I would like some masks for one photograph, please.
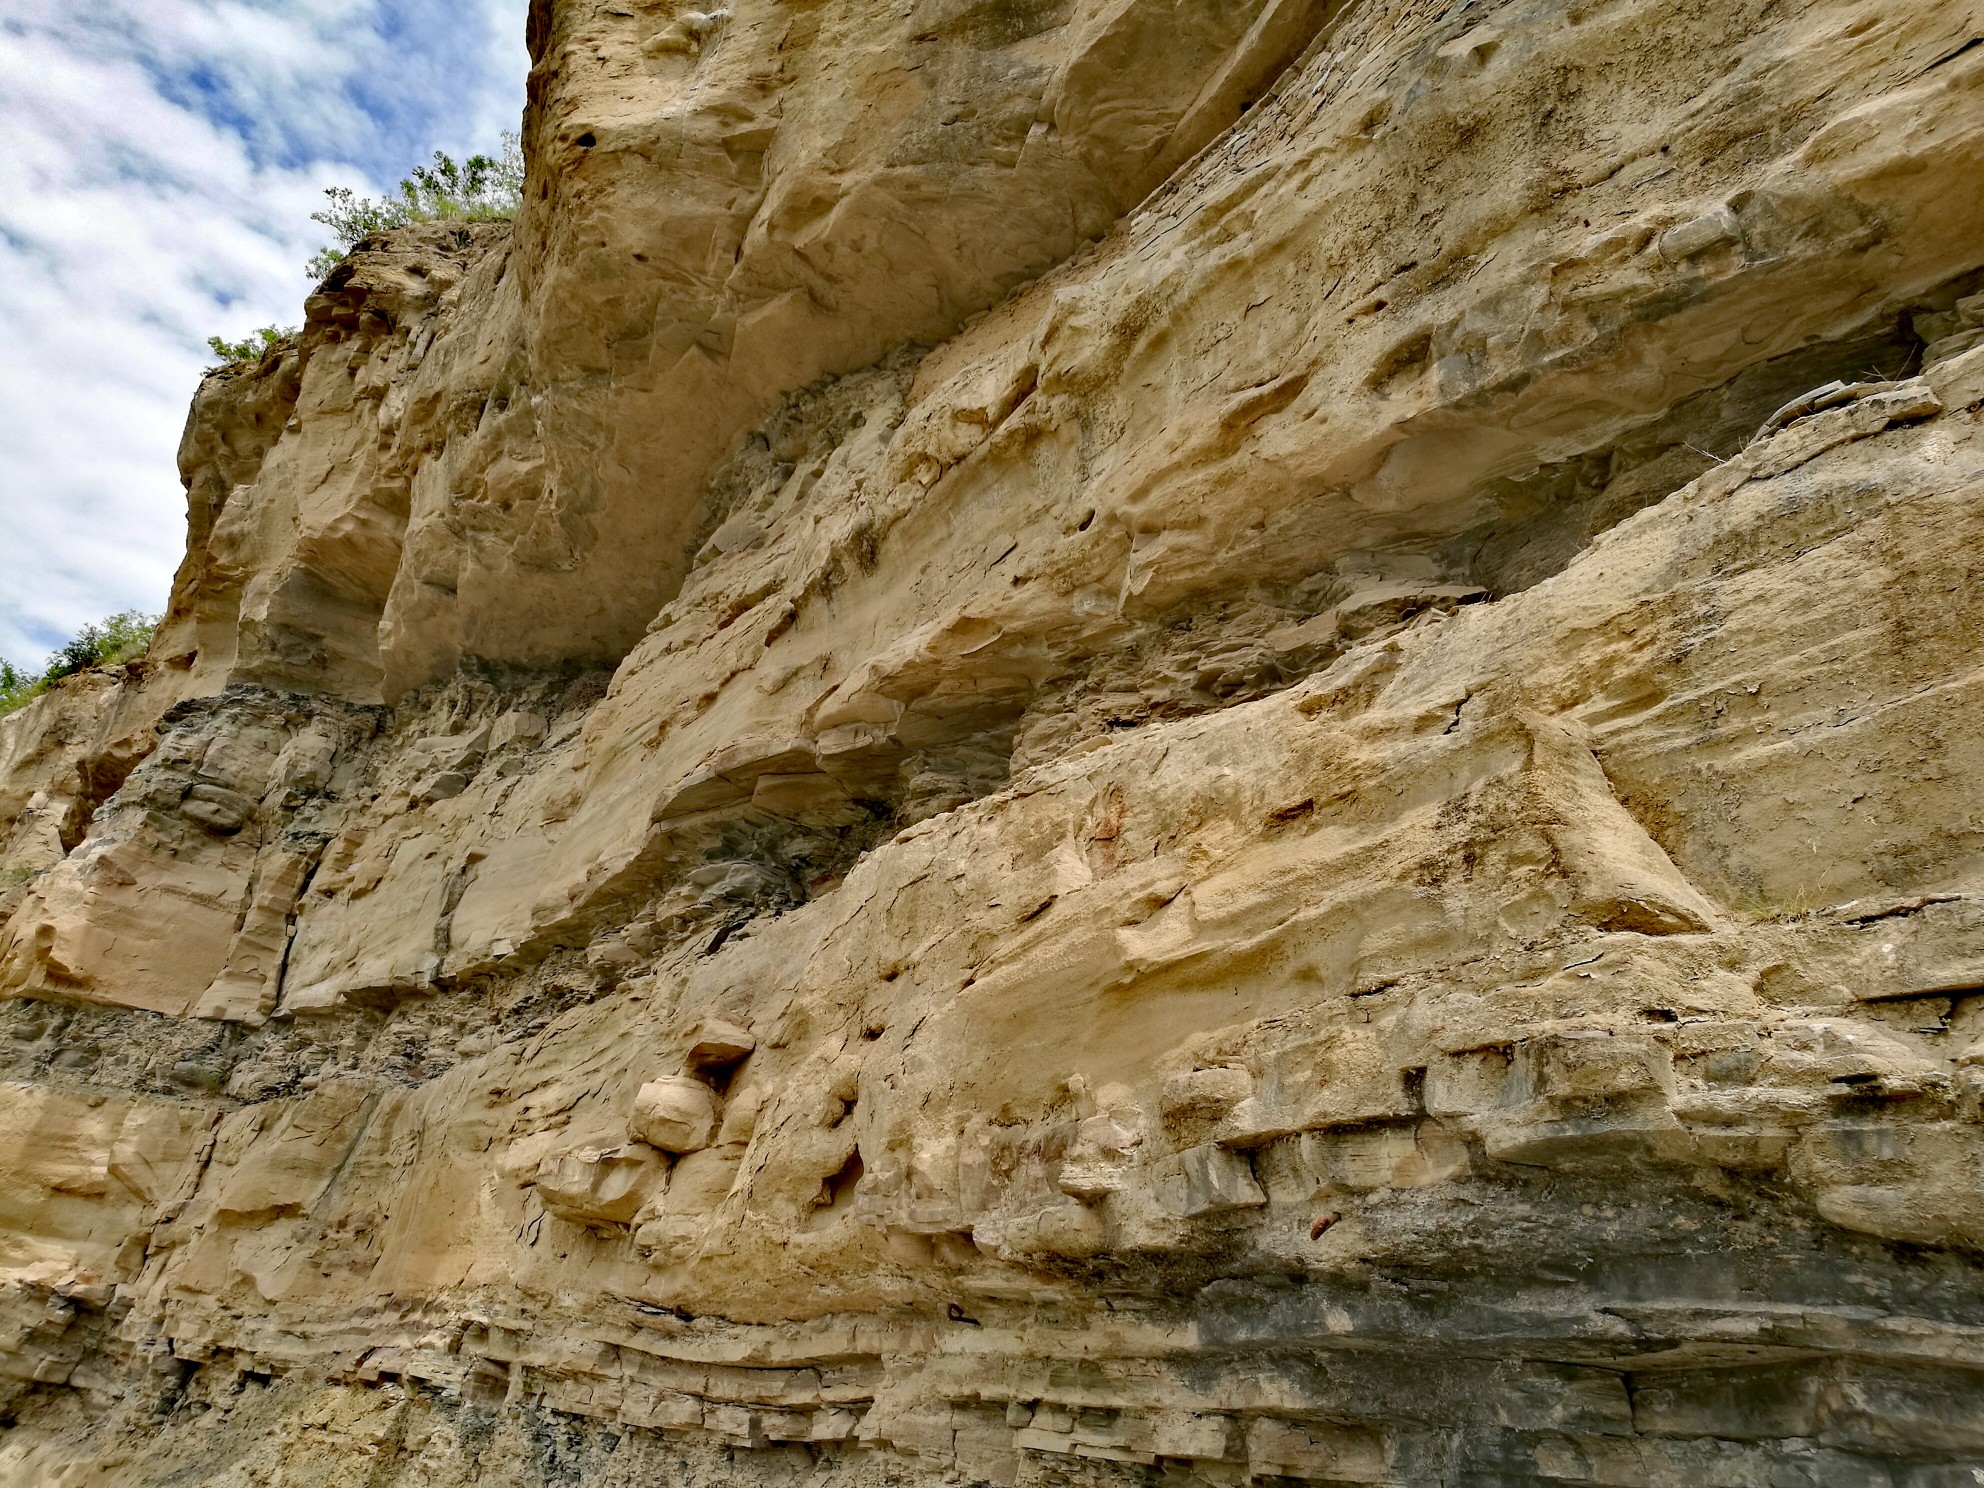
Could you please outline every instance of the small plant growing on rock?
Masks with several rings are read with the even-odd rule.
[[[238,341],[229,341],[219,336],[209,337],[207,345],[222,367],[257,361],[267,350],[297,333],[294,328],[285,328],[269,325],[260,328]]]
[[[309,260],[305,269],[313,279],[322,280],[359,242],[372,235],[416,222],[506,220],[514,216],[522,202],[524,163],[519,135],[505,134],[501,156],[474,155],[461,162],[438,150],[431,165],[419,166],[399,182],[396,193],[379,198],[358,197],[349,187],[330,188],[326,193],[331,205],[311,219],[331,229],[339,245],[325,248]]]

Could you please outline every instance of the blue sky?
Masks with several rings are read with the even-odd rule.
[[[0,0],[0,658],[34,665],[82,624],[122,609],[162,610],[183,543],[184,505],[174,454],[211,334],[241,335],[262,324],[296,325],[308,286],[300,266],[325,237],[309,219],[330,184],[377,194],[435,149],[494,152],[503,131],[516,129],[525,91],[524,0]]]

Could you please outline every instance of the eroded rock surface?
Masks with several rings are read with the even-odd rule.
[[[301,337],[202,386],[183,447],[190,549],[150,658],[71,681],[0,725],[0,1305],[0,1481],[42,1484],[1331,1484],[1951,1488],[1984,1464],[1984,580],[1984,16],[1966,4],[1126,0],[911,4],[537,0],[526,209],[512,226],[418,226],[369,243],[312,296]]]

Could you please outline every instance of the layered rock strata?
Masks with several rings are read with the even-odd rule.
[[[315,292],[300,338],[201,387],[183,448],[190,544],[158,642],[142,665],[74,680],[0,724],[0,1248],[8,1408],[0,1481],[59,1484],[830,1484],[1959,1485],[1984,1465],[1984,694],[1977,663],[1984,458],[1984,16],[1954,4],[1093,0],[901,5],[537,0],[526,207],[513,226],[417,226],[368,243]]]

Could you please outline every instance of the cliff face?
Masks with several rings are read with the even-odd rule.
[[[0,724],[0,1372],[10,1382],[0,1481],[27,1484],[891,1484],[1954,1485],[1984,1460],[1984,688],[1977,675],[1984,505],[1984,13],[1969,4],[1756,0],[741,0],[709,13],[658,0],[537,0],[526,207],[513,226],[410,228],[367,245],[317,290],[299,340],[201,387],[183,446],[190,542],[162,634],[142,666],[77,679]]]

